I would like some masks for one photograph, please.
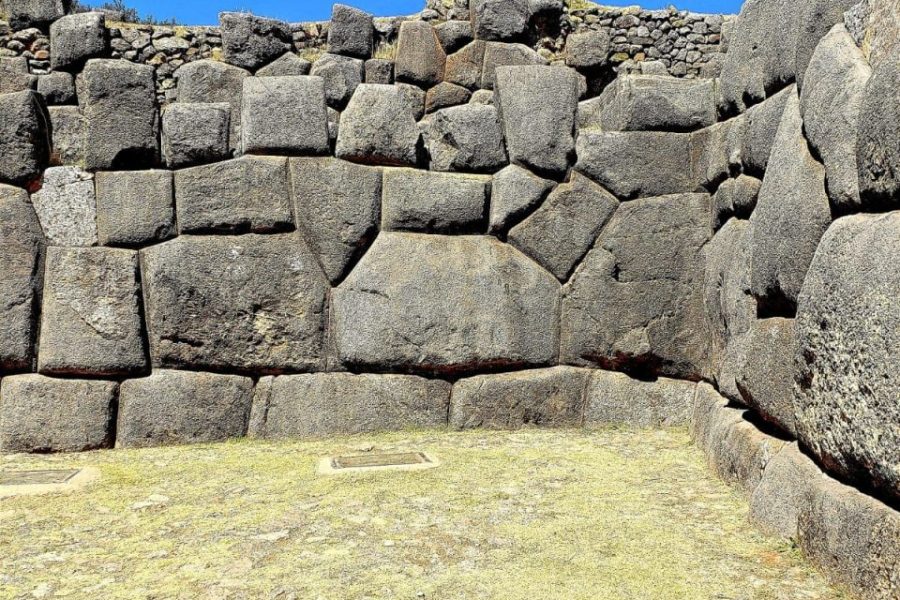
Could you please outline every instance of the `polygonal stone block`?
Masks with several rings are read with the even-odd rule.
[[[386,169],[384,175],[382,209],[382,229],[387,230],[401,230],[440,233],[469,232],[481,232],[484,228],[485,214],[490,192],[490,177],[484,176],[450,174],[411,169]]]
[[[69,166],[83,164],[85,138],[84,140],[85,120],[78,106],[53,106],[48,108],[52,129],[52,147],[50,164],[56,166],[64,165]]]
[[[106,245],[135,247],[163,241],[175,235],[173,181],[172,172],[163,170],[144,171],[98,172],[96,176],[97,229],[99,244]]]
[[[531,14],[528,0],[472,0],[470,8],[472,24],[475,36],[479,39],[503,41],[516,38],[524,32]]]
[[[554,185],[554,182],[536,176],[524,169],[515,165],[510,165],[494,175],[492,183],[492,191],[489,228],[490,233],[499,233],[507,231],[540,204]]]
[[[508,163],[498,111],[493,106],[477,105],[467,105],[448,108],[434,113],[424,124],[423,133],[430,158],[430,169],[437,171],[458,171],[484,173],[494,172]]]
[[[392,61],[383,59],[370,59],[365,62],[365,75],[364,82],[372,84],[381,84],[388,85],[394,83],[394,64]]]
[[[330,53],[350,56],[365,59],[371,56],[374,44],[374,32],[372,15],[356,8],[341,4],[334,4],[332,10],[332,15],[328,32],[328,49]]]
[[[18,185],[25,185],[38,177],[48,164],[50,152],[50,120],[43,98],[33,90],[0,95],[0,182]]]
[[[45,26],[67,14],[71,8],[69,0],[4,0],[5,11],[11,27],[15,30],[20,30],[28,28]]]
[[[40,76],[37,81],[37,90],[44,98],[48,105],[62,105],[75,103],[76,99],[75,82],[72,74],[62,71],[57,71]]]
[[[321,77],[289,76],[285,77],[253,77],[244,80],[242,104],[242,148],[244,153],[275,154],[326,154],[329,150],[329,140],[325,99],[324,81]]]
[[[309,75],[312,66],[311,62],[291,52],[288,52],[277,59],[259,70],[255,74],[256,77],[288,76],[302,76]]]
[[[613,425],[651,428],[681,426],[689,423],[693,412],[696,383],[663,378],[650,382],[636,380],[620,373],[601,371],[593,371],[587,388],[584,415],[584,425]]]
[[[33,193],[31,199],[36,213],[49,242],[54,245],[65,246],[91,246],[97,244],[96,212],[95,189],[92,175],[76,167],[49,167],[44,173],[41,190]]]
[[[709,79],[688,80],[668,76],[620,75],[603,93],[609,95],[601,115],[601,126],[606,131],[690,131],[711,126],[716,122],[716,102],[714,81]]]
[[[178,92],[178,103],[227,103],[231,108],[230,131],[229,140],[233,150],[240,144],[240,127],[243,80],[251,74],[246,70],[213,60],[201,60],[184,64],[175,73]]]
[[[222,35],[222,44],[224,59],[229,64],[253,71],[272,61],[291,49],[292,35],[290,26],[285,22],[256,16],[248,13],[223,12],[218,16]]]
[[[28,61],[25,57],[0,57],[0,94],[6,94],[36,89],[38,81],[38,77],[31,74]]]
[[[423,21],[405,21],[401,24],[398,38],[397,55],[395,61],[395,76],[397,81],[411,83],[426,88],[436,85],[443,81],[446,56],[438,38],[431,25]]]
[[[324,79],[325,93],[328,106],[340,110],[345,107],[357,88],[362,83],[365,73],[365,61],[349,57],[333,54],[324,54],[313,63],[310,74]]]
[[[568,66],[581,69],[589,69],[604,66],[607,62],[609,53],[610,39],[607,32],[600,30],[571,34],[566,38],[565,53],[566,51],[565,61]]]
[[[486,42],[484,46],[484,59],[479,71],[481,76],[479,84],[481,88],[488,90],[496,89],[496,71],[498,67],[509,66],[546,66],[549,62],[530,47],[523,44],[512,44],[497,42]],[[571,74],[577,78],[577,74]],[[562,72],[566,72],[565,68]]]
[[[105,14],[101,12],[86,12],[63,17],[53,23],[50,28],[51,52],[51,65],[54,70],[76,71],[81,69],[87,60],[94,58],[103,58],[108,48],[108,35],[105,23]]]
[[[224,160],[230,157],[231,106],[226,103],[179,103],[167,105],[162,117],[162,151],[167,167],[178,168]]]
[[[335,153],[337,157],[356,162],[399,166],[416,164],[419,156],[420,133],[412,112],[401,91],[395,86],[364,84],[359,87],[342,115]]]

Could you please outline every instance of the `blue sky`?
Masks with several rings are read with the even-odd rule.
[[[126,0],[126,4],[135,8],[143,15],[151,14],[158,19],[176,18],[180,23],[190,25],[211,25],[217,23],[217,12],[225,10],[247,10],[260,15],[292,21],[325,20],[330,16],[332,0]],[[346,4],[356,6],[380,16],[389,16],[416,13],[424,7],[425,0],[342,0]],[[680,8],[703,12],[738,12],[742,0],[675,0],[675,4]],[[604,0],[602,4],[623,6],[638,3],[645,8],[664,8],[674,0],[655,0],[623,2]],[[85,4],[102,4],[103,0],[88,0]]]

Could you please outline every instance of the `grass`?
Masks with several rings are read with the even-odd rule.
[[[396,44],[392,43],[380,42],[374,50],[373,58],[394,61],[396,56]]]
[[[570,11],[587,10],[599,6],[598,4],[589,0],[565,0],[565,4]]]
[[[320,47],[315,47],[313,48],[305,48],[299,50],[298,55],[302,58],[312,63],[316,62],[320,58],[325,54],[325,50]]]
[[[603,430],[448,433],[416,432],[304,442],[237,441],[226,444],[66,455],[6,457],[1,468],[58,468],[90,464],[102,470],[103,480],[72,495],[12,498],[0,505],[0,598],[39,597],[142,599],[158,598],[437,599],[630,599],[653,600],[842,598],[787,545],[759,536],[747,523],[747,503],[711,475],[683,429],[663,431]],[[315,474],[319,457],[369,450],[421,449],[436,455],[443,465],[429,471],[368,473],[327,477]]]

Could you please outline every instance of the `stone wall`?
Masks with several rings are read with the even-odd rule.
[[[897,367],[900,344],[900,280],[892,259],[900,254],[899,29],[886,15],[897,1],[750,0],[734,23],[718,79],[622,71],[612,81],[602,32],[571,34],[566,39],[566,60],[553,62],[517,40],[541,26],[534,5],[477,0],[472,23],[411,20],[399,24],[394,59],[375,59],[377,30],[369,15],[340,5],[328,29],[329,51],[313,63],[295,55],[296,33],[286,24],[242,14],[222,14],[221,56],[187,62],[172,73],[178,92],[159,102],[159,65],[110,58],[103,16],[53,14],[55,3],[21,0],[21,7],[44,6],[51,33],[51,74],[34,75],[24,57],[0,61],[0,447],[4,451],[71,451],[256,437],[328,435],[418,427],[489,427],[690,424],[713,469],[747,493],[757,525],[794,541],[833,578],[863,599],[900,596],[900,447]]]

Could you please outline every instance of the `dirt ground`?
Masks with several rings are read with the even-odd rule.
[[[657,431],[607,429],[594,431],[418,432],[300,442],[237,441],[226,444],[60,455],[2,457],[0,470],[93,466],[101,471],[101,479],[72,494],[0,499],[0,598],[173,599],[525,599],[532,600],[619,599],[714,600],[843,598],[787,544],[760,536],[747,522],[747,502],[710,474],[684,429]],[[315,471],[321,457],[396,450],[425,450],[441,461],[439,468],[420,471],[388,471],[324,476]]]

